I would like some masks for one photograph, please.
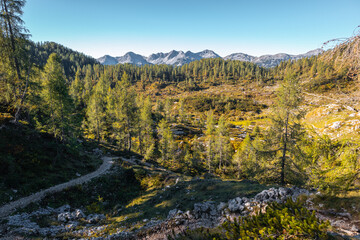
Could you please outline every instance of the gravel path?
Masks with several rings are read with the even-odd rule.
[[[93,172],[78,178],[65,183],[60,184],[49,188],[33,194],[27,197],[25,197],[9,203],[0,207],[0,218],[5,217],[9,215],[17,209],[26,207],[29,204],[40,200],[49,194],[57,192],[72,186],[82,184],[89,181],[94,178],[105,173],[108,169],[109,170],[113,163],[113,158],[109,157],[102,157],[103,163],[97,170]]]

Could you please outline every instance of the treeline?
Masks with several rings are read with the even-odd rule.
[[[309,91],[318,91],[322,92],[334,88],[335,86],[346,87],[346,82],[354,80],[354,73],[351,69],[349,64],[339,64],[335,59],[328,56],[328,55],[332,54],[331,51],[319,56],[315,56],[308,58],[304,58],[294,61],[286,61],[282,62],[277,66],[270,70],[269,74],[272,78],[276,80],[280,80],[284,78],[288,73],[293,73],[297,75],[306,82],[304,87]]]
[[[113,85],[120,80],[125,71],[128,75],[130,83],[137,84],[143,89],[154,83],[161,85],[173,84],[183,90],[197,90],[202,87],[207,87],[211,85],[224,84],[236,84],[242,82],[254,82],[260,84],[272,83],[275,81],[282,80],[289,73],[295,73],[302,79],[308,79],[305,87],[310,91],[323,91],[331,89],[336,85],[343,84],[353,79],[353,74],[347,65],[338,66],[334,61],[325,59],[322,57],[314,56],[310,58],[305,58],[294,61],[291,60],[282,62],[277,66],[269,69],[261,67],[249,62],[243,62],[234,60],[212,59],[204,59],[180,66],[176,67],[168,65],[149,65],[139,66],[128,64],[120,64],[113,66],[89,65],[77,69],[77,75],[81,81],[91,81],[93,85],[102,77],[109,78]]]
[[[267,74],[268,70],[249,62],[231,61],[227,61],[220,59],[201,59],[203,60],[193,62],[180,67],[176,67],[168,65],[149,65],[139,66],[128,64],[119,64],[114,66],[88,65],[78,69],[78,76],[81,81],[92,81],[93,84],[102,77],[108,78],[114,84],[121,79],[121,78],[125,71],[128,76],[129,80],[132,84],[137,83],[144,89],[152,83],[165,84],[174,84],[178,86],[186,88],[186,90],[193,90],[200,86],[225,83],[235,83],[244,80],[262,82],[268,78]]]

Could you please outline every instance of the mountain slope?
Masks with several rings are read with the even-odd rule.
[[[125,56],[117,57],[116,56],[117,63],[123,64],[126,63],[134,64],[139,66],[149,64],[144,57],[138,54],[131,52],[129,52],[124,55]]]
[[[118,60],[115,58],[108,55],[104,55],[104,56],[98,59],[97,59],[101,64],[106,65],[114,65],[118,64]]]
[[[299,59],[313,56],[318,55],[324,52],[322,49],[315,49],[303,54],[295,55],[293,55],[282,53],[277,54],[273,55],[263,55],[259,57],[256,57],[242,53],[234,53],[223,58],[226,60],[234,60],[247,61],[252,62],[260,66],[265,67],[274,67],[281,63],[279,62],[290,60],[295,60]]]
[[[131,52],[126,53],[124,56],[116,57],[116,58],[106,55],[98,59],[97,59],[101,64],[106,65],[111,65],[128,63],[140,66],[147,64],[163,64],[177,66],[181,66],[188,63],[206,58],[223,58],[217,54],[213,51],[209,50],[205,50],[200,52],[194,53],[190,51],[185,52],[173,50],[173,51],[166,53],[159,52],[161,53],[152,54],[148,57],[147,57]],[[227,60],[235,60],[251,62],[263,67],[273,67],[279,64],[280,62],[288,60],[296,60],[301,58],[310,57],[321,53],[324,51],[321,49],[315,49],[304,54],[294,55],[287,54],[283,53],[272,55],[265,55],[257,57],[242,53],[234,53],[227,56],[222,59]]]

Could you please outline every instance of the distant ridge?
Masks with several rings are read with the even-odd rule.
[[[101,64],[106,65],[112,65],[130,63],[139,66],[145,65],[147,64],[152,65],[163,64],[177,66],[181,66],[188,63],[206,58],[222,58],[212,50],[205,50],[200,52],[194,53],[190,51],[185,52],[173,50],[173,51],[166,53],[159,52],[161,53],[152,54],[148,57],[143,56],[132,52],[128,52],[123,56],[118,57],[114,57],[107,55],[97,59]],[[242,53],[237,53],[231,54],[223,58],[224,60],[237,60],[251,62],[263,67],[273,67],[279,64],[280,62],[288,60],[295,60],[320,54],[324,51],[321,49],[316,49],[303,54],[297,55],[293,55],[282,53],[277,54],[273,55],[265,55],[258,57],[253,56]]]

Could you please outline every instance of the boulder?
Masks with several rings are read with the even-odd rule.
[[[223,202],[220,202],[218,206],[217,205],[217,209],[219,212],[223,211],[227,206],[228,208],[228,204]]]
[[[229,200],[228,204],[228,208],[230,212],[240,212],[244,210],[244,204],[243,206],[244,202],[243,199],[242,199],[238,197],[237,198],[230,200]]]

